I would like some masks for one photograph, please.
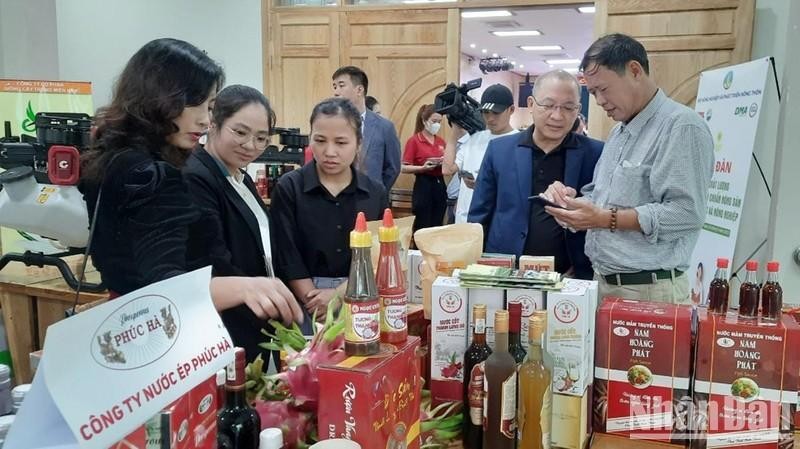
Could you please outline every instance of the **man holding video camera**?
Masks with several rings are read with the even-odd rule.
[[[514,100],[512,92],[507,87],[500,84],[495,84],[487,88],[481,96],[480,109],[487,129],[465,136],[459,141],[456,136],[459,132],[451,132],[448,136],[442,169],[444,175],[452,175],[458,173],[461,180],[456,208],[455,223],[466,223],[472,199],[473,191],[489,142],[496,138],[518,133],[510,124],[510,118],[514,111]],[[460,126],[450,120],[455,131],[460,131]],[[456,156],[456,148],[460,141],[461,148]]]

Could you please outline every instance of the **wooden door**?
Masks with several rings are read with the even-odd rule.
[[[755,0],[596,0],[595,35],[600,36],[610,33],[618,32],[630,35],[642,42],[648,52],[651,75],[668,96],[693,108],[701,71],[748,61],[750,56]],[[598,138],[605,139],[614,122],[591,100],[589,126],[590,134]]]

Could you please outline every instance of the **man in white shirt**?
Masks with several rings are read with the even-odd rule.
[[[517,132],[510,124],[510,118],[514,111],[514,99],[511,90],[500,84],[496,84],[487,88],[482,94],[480,107],[487,129],[470,135],[465,140],[461,139],[461,148],[456,156],[457,139],[460,129],[458,125],[451,122],[454,129],[448,136],[443,165],[443,175],[449,175],[459,173],[461,178],[455,217],[455,223],[466,223],[475,184],[489,142],[498,137],[509,135]]]

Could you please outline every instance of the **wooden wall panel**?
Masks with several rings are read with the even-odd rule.
[[[694,107],[700,72],[722,66],[740,63],[749,60],[752,35],[755,0],[673,0],[668,2],[659,0],[596,0],[595,33],[598,37],[613,32],[621,32],[632,36],[641,41],[647,50],[651,66],[651,74],[662,89],[675,100]],[[614,123],[592,100],[590,109],[589,128],[591,135],[604,140]]]

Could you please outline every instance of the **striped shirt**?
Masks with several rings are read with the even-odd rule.
[[[618,123],[611,131],[595,170],[593,181],[581,190],[584,196],[598,206],[606,209],[615,206],[621,209],[634,208],[637,212],[641,231],[617,231],[613,233],[606,229],[592,229],[587,232],[585,250],[596,271],[602,275],[664,269],[688,270],[690,258],[706,216],[707,194],[713,172],[714,156],[713,138],[707,126],[697,113],[669,98],[660,88],[648,105],[626,124]]]

